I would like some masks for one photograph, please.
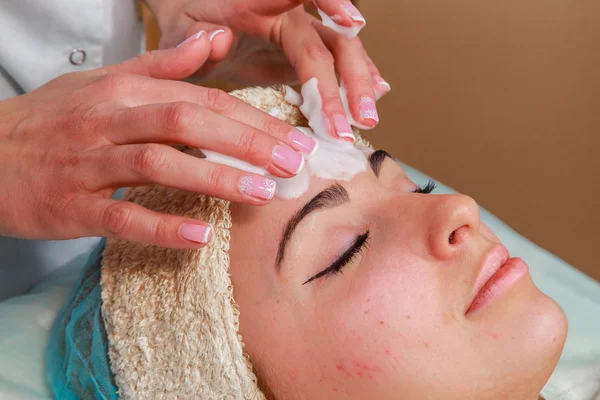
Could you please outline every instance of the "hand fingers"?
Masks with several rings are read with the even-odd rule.
[[[243,123],[223,116],[195,104],[183,102],[174,103],[154,104],[108,112],[112,112],[112,117],[105,129],[105,137],[117,145],[136,143],[175,143],[197,148],[211,150],[220,154],[227,155],[265,169],[273,175],[281,177],[290,177],[300,171],[304,165],[302,155],[270,135]],[[303,135],[307,143],[309,138]]]
[[[318,81],[318,87],[322,102],[322,108],[326,119],[325,123],[331,136],[338,138],[348,138],[348,135],[352,130],[347,120],[345,111],[340,96],[339,87],[335,72],[333,56],[324,44],[302,8],[298,8],[285,15],[280,34],[280,44],[303,84],[311,78],[316,77]]]
[[[337,24],[346,27],[365,25],[366,21],[358,9],[353,5],[351,1],[345,0],[313,0],[312,3],[326,14]]]
[[[376,96],[376,100],[378,100],[386,94],[391,91],[391,85],[386,81],[382,77],[378,69],[370,58],[365,52],[365,58],[367,62],[370,72],[373,78],[374,84],[374,88]]]
[[[332,52],[334,56],[336,67],[347,90],[348,103],[350,111],[355,121],[362,125],[363,128],[373,128],[379,121],[375,102],[376,98],[374,80],[375,79],[371,72],[362,43],[358,37],[351,38],[347,38],[335,33],[331,30],[323,27],[317,21],[313,19],[312,24],[319,33],[325,44]]]
[[[105,68],[104,70],[107,74],[116,73],[125,73],[141,75],[157,79],[162,79],[181,80],[191,75],[199,69],[205,62],[208,58],[211,50],[210,42],[207,33],[194,35],[180,46],[172,49],[150,51],[119,64]]]
[[[197,248],[202,247],[209,243],[213,235],[213,227],[208,223],[188,218],[158,213],[131,202],[111,200],[92,196],[85,196],[72,201],[72,212],[82,216],[81,221],[86,221],[87,227],[86,234],[90,236],[115,237],[130,241],[170,248]]]
[[[245,171],[225,165],[211,162],[177,150],[169,146],[154,144],[128,145],[106,149],[93,155],[99,162],[95,163],[96,175],[107,177],[104,186],[123,187],[156,184],[204,194],[235,202],[241,202],[253,205],[263,205],[272,200],[275,192],[275,181],[259,174]]]
[[[179,143],[198,148],[203,131],[204,138],[212,141],[227,137],[234,129],[251,131],[258,130],[289,146],[296,151],[309,154],[315,149],[316,142],[285,122],[266,113],[218,89],[206,88],[183,82],[152,80],[144,77],[126,78],[135,80],[128,84],[118,80],[109,84],[119,92],[114,94],[123,103],[132,108],[130,111],[109,109],[104,111],[104,119],[111,125],[104,127],[105,135],[111,142],[119,144],[157,142]],[[198,117],[210,116],[207,120],[196,118],[195,121],[202,126],[182,126],[185,118],[194,113]],[[157,105],[145,107],[141,107],[149,104],[186,102],[191,104],[184,105],[179,109],[174,105],[162,107]],[[181,135],[193,131],[189,138]],[[183,119],[179,118],[181,112],[186,113]],[[204,108],[199,107],[189,110],[193,104]],[[184,142],[180,140],[196,140],[193,142]],[[146,126],[143,131],[140,126]]]
[[[204,22],[196,22],[189,27],[186,32],[186,37],[191,37],[201,31],[207,32],[211,45],[211,50],[207,61],[214,63],[219,62],[225,59],[231,49],[233,42],[233,34],[231,30],[225,26]]]

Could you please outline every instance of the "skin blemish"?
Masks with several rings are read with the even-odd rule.
[[[366,315],[370,314],[369,313],[369,310],[365,310],[364,313]]]
[[[380,325],[384,325],[386,323],[384,321],[380,321]]]
[[[431,348],[431,341],[426,341],[425,343],[425,347],[427,348]]]
[[[553,337],[552,343],[553,342],[554,344],[557,340],[557,337]]]
[[[407,319],[410,320],[411,319],[411,315],[407,315]]]
[[[387,355],[391,355],[391,352],[389,348],[385,348],[385,352]]]
[[[359,334],[355,331],[357,330],[351,330],[352,335],[359,341],[362,341],[363,339],[363,337]]]
[[[380,369],[378,367],[368,363],[362,363],[355,360],[353,360],[352,363],[353,369],[354,369],[357,376],[362,377],[366,377],[371,380],[373,379],[373,375],[374,373],[379,371]]]

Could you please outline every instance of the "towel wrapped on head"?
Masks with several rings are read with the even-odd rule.
[[[55,395],[70,398],[103,397],[128,399],[265,399],[238,331],[239,312],[235,304],[229,272],[229,229],[231,225],[229,202],[200,194],[156,185],[129,189],[124,198],[154,211],[204,220],[214,226],[213,238],[209,245],[199,250],[167,249],[108,238],[102,253],[93,254],[81,279],[55,323],[48,352],[49,380]],[[297,107],[286,100],[286,87],[242,89],[231,94],[295,126],[306,126],[306,120]],[[91,350],[87,345],[91,336],[100,344]],[[357,144],[369,144],[357,135]],[[78,368],[69,368],[69,362],[77,363]],[[104,371],[99,380],[95,371]],[[109,360],[111,374],[107,374]]]

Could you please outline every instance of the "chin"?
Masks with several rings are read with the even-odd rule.
[[[522,332],[523,344],[523,367],[529,371],[522,370],[523,374],[531,381],[532,388],[539,392],[547,382],[554,370],[562,353],[567,336],[568,324],[566,316],[560,306],[552,299],[538,289],[528,275],[530,289],[523,305],[523,316],[519,322],[523,324]],[[524,361],[528,354],[530,360]]]
[[[567,337],[567,319],[561,307],[552,299],[543,293],[537,288],[528,274],[508,292],[477,312],[472,319],[483,334],[483,340],[491,344],[486,355],[492,359],[497,359],[501,354],[507,364],[498,367],[502,375],[513,381],[511,386],[522,388],[531,393],[541,390],[556,367]]]

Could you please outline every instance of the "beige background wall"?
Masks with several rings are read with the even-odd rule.
[[[383,148],[404,161],[462,192],[470,195],[522,234],[600,281],[600,263],[595,253],[600,246],[600,0],[494,0],[490,1],[460,0],[357,0],[357,4],[369,22],[361,36],[370,54],[394,89],[379,104],[381,124],[369,137],[376,146]],[[150,49],[155,47],[159,36],[153,21],[145,14]],[[210,82],[211,86],[229,87],[221,82]]]
[[[517,0],[473,1],[419,0],[410,1],[362,0],[357,4],[369,22],[361,36],[370,54],[394,89],[380,104],[381,125],[369,137],[375,145],[386,149],[402,160],[462,192],[470,195],[522,234],[600,281],[600,264],[597,251],[600,246],[600,0]]]

